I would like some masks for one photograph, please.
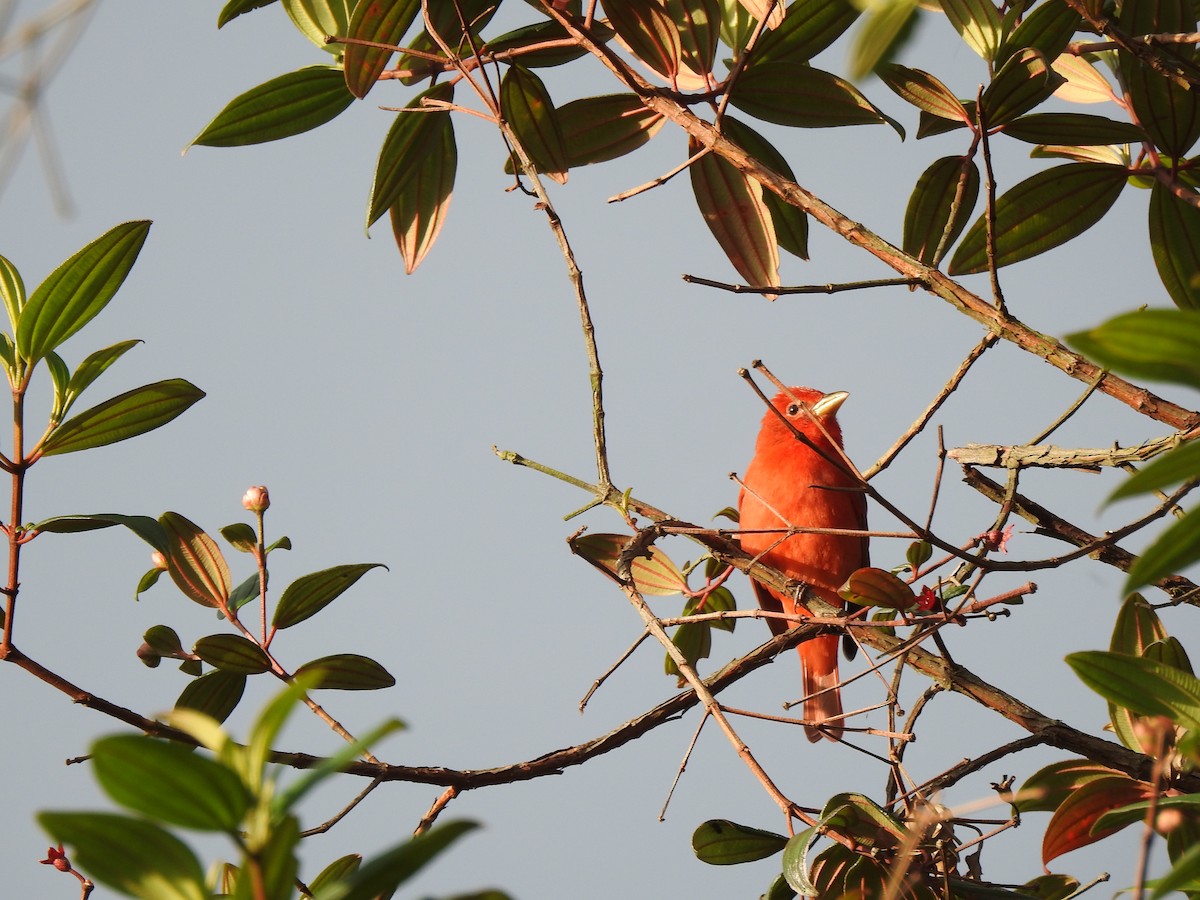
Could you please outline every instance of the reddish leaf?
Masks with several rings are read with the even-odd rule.
[[[399,44],[421,8],[420,0],[360,0],[355,7],[348,28],[347,37],[393,46]],[[360,99],[366,96],[385,68],[394,50],[360,44],[350,43],[345,45],[343,63],[347,87],[354,96]]]
[[[627,154],[646,143],[661,129],[664,119],[660,114],[645,107],[636,94],[626,93],[583,98],[566,104],[556,111],[562,132],[569,166],[574,167],[610,160]]]
[[[1054,813],[1044,835],[1042,850],[1043,865],[1047,864],[1052,860],[1070,851],[1098,841],[1118,831],[1122,826],[1112,827],[1093,833],[1093,827],[1099,818],[1109,811],[1148,798],[1153,790],[1151,786],[1122,775],[1100,777],[1088,782],[1070,794]]]
[[[166,554],[169,572],[174,582],[185,595],[201,605],[218,608],[227,604],[231,587],[229,570],[217,543],[195,524],[179,514],[168,511],[158,518],[166,534],[167,541]]]
[[[1158,180],[1152,185],[1149,209],[1149,236],[1153,256],[1161,281],[1177,307],[1184,309],[1200,309],[1200,209],[1180,198]]]
[[[1041,0],[1003,42],[994,61],[995,65],[1002,66],[1012,54],[1026,48],[1037,50],[1049,61],[1055,60],[1065,50],[1076,30],[1082,26],[1081,15],[1061,0]]]
[[[457,165],[457,151],[453,125],[447,115],[438,125],[439,136],[435,140],[441,144],[426,155],[390,209],[391,226],[408,275],[413,272],[432,248],[446,219],[455,181]]]
[[[996,6],[989,0],[941,0],[941,6],[951,24],[967,44],[982,58],[989,61],[994,59],[998,50],[1002,31],[1002,19]]]
[[[188,708],[204,713],[220,722],[224,722],[236,707],[244,692],[246,676],[239,673],[215,670],[193,680],[184,688],[175,704],[175,708]]]
[[[604,7],[610,24],[618,37],[639,60],[671,82],[680,69],[682,51],[679,31],[661,4],[647,0],[605,0]]]
[[[1055,811],[1069,795],[1088,782],[1104,777],[1120,776],[1120,772],[1085,759],[1071,759],[1048,764],[1026,780],[1018,792],[1017,808],[1023,813],[1035,811]]]
[[[630,563],[630,571],[637,589],[643,594],[665,596],[677,594],[687,587],[686,580],[678,568],[665,553],[656,547],[650,547],[648,556],[635,557]],[[571,550],[616,580],[618,559],[629,541],[629,536],[617,534],[586,534],[574,539],[570,544]]]

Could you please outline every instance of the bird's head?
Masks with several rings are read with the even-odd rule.
[[[810,388],[798,386],[779,392],[770,402],[774,409],[766,411],[761,434],[775,440],[795,441],[795,437],[785,421],[819,447],[828,444],[830,439],[840,446],[842,441],[841,430],[836,418],[837,411],[849,396],[847,392],[841,391],[826,393]]]

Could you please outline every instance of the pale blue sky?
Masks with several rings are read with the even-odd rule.
[[[238,501],[249,484],[269,485],[271,535],[289,534],[296,549],[273,557],[277,590],[295,576],[342,562],[386,562],[315,621],[295,628],[273,647],[292,666],[325,653],[356,651],[378,658],[400,682],[383,694],[328,694],[327,705],[354,732],[396,714],[412,726],[377,752],[392,762],[478,768],[517,762],[600,735],[672,694],[658,648],[643,648],[578,715],[578,699],[638,633],[638,620],[620,593],[569,553],[563,539],[583,523],[600,532],[621,529],[611,512],[561,521],[587,498],[561,483],[496,461],[493,443],[587,479],[593,475],[587,373],[571,289],[543,216],[509,186],[497,133],[472,117],[457,120],[460,175],[442,240],[415,276],[406,277],[385,221],[365,240],[362,226],[378,145],[410,90],[384,85],[329,126],[292,140],[245,149],[180,151],[231,97],[280,73],[323,60],[273,6],[216,29],[217,3],[101,2],[91,27],[44,99],[75,212],[56,215],[37,157],[28,152],[0,200],[0,248],[33,286],[70,253],[121,220],[156,220],[138,265],[110,309],[62,350],[69,364],[119,339],[145,339],[92,390],[95,401],[158,378],[187,377],[209,396],[170,427],[130,443],[40,463],[29,476],[28,519],[73,512],[182,513],[211,530],[246,517]],[[866,466],[894,441],[981,335],[977,327],[931,297],[901,289],[767,301],[684,285],[680,273],[735,277],[697,214],[686,177],[620,205],[604,199],[667,171],[684,157],[686,140],[668,125],[650,146],[617,163],[573,172],[566,188],[551,188],[585,275],[605,370],[612,469],[616,483],[680,517],[702,523],[737,497],[726,473],[746,466],[762,409],[734,372],[761,357],[785,380],[853,394],[841,415],[850,455]],[[704,819],[721,817],[780,831],[784,821],[715,728],[704,733],[662,824],[656,817],[697,720],[694,715],[563,776],[465,794],[443,814],[484,823],[404,896],[499,886],[522,900],[624,896],[755,897],[769,886],[778,862],[717,869],[694,860],[689,834]],[[143,711],[168,709],[186,679],[170,666],[147,671],[133,655],[147,626],[169,623],[188,641],[220,629],[211,615],[163,583],[135,605],[132,590],[149,561],[145,545],[117,531],[40,539],[26,549],[16,642],[27,653],[97,694]],[[1087,563],[1036,576],[1041,591],[1009,618],[946,634],[957,660],[1050,715],[1098,731],[1106,712],[1060,662],[1065,651],[1106,647],[1120,584],[1112,571]],[[87,766],[62,767],[115,725],[15,670],[5,670],[5,894],[70,898],[74,883],[37,862],[48,843],[31,818],[35,810],[102,806]],[[1144,239],[1146,193],[1128,190],[1110,221],[1060,252],[1004,271],[1010,309],[1039,330],[1061,335],[1138,304],[1165,305]],[[784,132],[769,127],[803,185],[896,242],[910,185],[933,157],[963,151],[963,134],[901,143],[889,128]],[[1032,357],[1004,345],[989,354],[940,417],[948,444],[1026,441],[1056,417],[1083,388]],[[852,788],[881,797],[886,770],[860,755],[808,744],[798,730],[749,723],[743,736],[785,792],[807,805]],[[379,790],[344,824],[306,845],[304,875],[347,851],[378,851],[407,835],[439,791],[396,784]],[[963,699],[935,701],[907,761],[918,779],[1021,735]],[[1033,474],[1023,484],[1033,496],[1092,531],[1124,521],[1133,503],[1096,516],[1113,476]],[[812,263],[784,262],[785,283],[821,283],[891,274],[835,237],[813,230]],[[1077,446],[1136,442],[1163,432],[1101,397],[1055,438]],[[878,481],[881,491],[921,519],[935,469],[933,438],[923,437]],[[932,16],[913,55],[936,52],[936,71],[971,96],[983,65]],[[1040,873],[1037,850],[1045,815],[985,851],[986,873],[1020,882]],[[985,530],[995,513],[947,471],[936,525],[955,542]],[[775,712],[800,689],[792,654],[731,690],[730,703]],[[1127,885],[1135,844],[1125,839],[1054,863],[1086,881],[1107,867]],[[948,803],[975,801],[1006,773],[1022,779],[1062,753],[1035,752],[1008,759],[950,793]],[[548,76],[556,102],[616,89],[587,59]],[[718,638],[706,671],[765,640],[767,628],[749,622]],[[337,739],[301,716],[281,746],[322,753]],[[305,807],[306,826],[328,817],[358,788],[346,778]],[[997,147],[999,176],[1009,184],[1035,169],[1023,144]],[[917,115],[872,79],[866,94],[913,132]],[[1050,543],[1020,532],[1010,546],[1014,559],[1052,554]],[[872,559],[885,568],[902,561],[905,543],[875,540]],[[866,679],[848,692],[850,708],[876,701],[880,687]],[[261,685],[230,725],[236,734],[268,690]],[[989,595],[1025,581],[1016,574],[988,579]],[[666,548],[681,561],[697,552],[679,540]],[[841,69],[841,44],[818,61]],[[744,607],[752,594],[741,577],[733,589]],[[20,3],[17,21],[50,3]],[[875,528],[894,526],[873,510]]]

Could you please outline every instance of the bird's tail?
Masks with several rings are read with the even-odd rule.
[[[823,635],[798,645],[801,660],[805,700],[803,706],[805,721],[812,723],[804,726],[808,741],[815,742],[823,738],[834,741],[839,740],[843,732],[841,717],[843,713],[839,686],[838,661],[839,638],[835,635]]]

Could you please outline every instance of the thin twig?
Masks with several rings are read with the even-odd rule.
[[[681,279],[687,283],[715,288],[739,294],[746,293],[759,294],[769,292],[780,295],[789,294],[832,294],[880,287],[903,286],[923,286],[923,281],[915,278],[892,278],[840,283],[828,283],[821,285],[783,286],[752,286],[718,281],[690,274],[683,274]]]

